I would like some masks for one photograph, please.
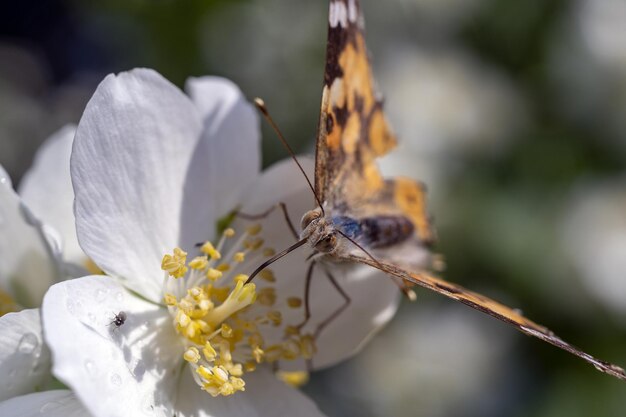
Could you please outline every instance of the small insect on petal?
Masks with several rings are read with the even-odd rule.
[[[113,325],[117,328],[121,327],[125,323],[127,319],[127,314],[123,311],[121,311],[115,315],[113,319],[109,324],[109,326]]]

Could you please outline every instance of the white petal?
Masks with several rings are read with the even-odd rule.
[[[178,89],[154,71],[138,69],[115,76],[110,75],[101,83],[87,106],[77,130],[71,162],[71,174],[76,196],[75,207],[78,237],[82,248],[100,268],[111,275],[125,279],[129,287],[153,301],[159,301],[162,274],[160,263],[164,254],[178,244],[183,211],[181,205],[195,190],[186,187],[186,178],[190,171],[190,165],[203,128],[201,118],[192,102]],[[206,221],[196,229],[196,235],[206,238],[213,231],[213,221]]]
[[[0,384],[0,401],[16,396],[32,392],[40,389],[50,376],[50,353],[43,340],[39,309],[22,310],[17,313],[10,313],[0,317],[0,374],[2,378]]]
[[[10,188],[12,188],[12,184],[10,176],[8,174],[1,164],[0,165],[0,184],[2,184]]]
[[[0,403],[0,414],[4,417],[88,417],[89,413],[82,405],[71,391],[65,390],[54,390],[49,391],[34,393],[13,398]]]
[[[11,294],[20,305],[27,307],[38,307],[45,292],[50,285],[56,281],[58,273],[55,256],[45,238],[41,223],[37,220],[10,187],[10,182],[0,183],[0,290]]]
[[[161,415],[169,411],[178,380],[183,349],[173,327],[169,313],[164,308],[140,299],[127,291],[113,279],[105,276],[92,276],[63,282],[51,287],[44,300],[43,309],[44,333],[53,357],[53,374],[68,385],[94,416],[111,416],[140,415],[145,412]],[[126,313],[126,322],[118,327],[111,323],[118,312]]]
[[[237,86],[229,80],[218,77],[204,77],[200,78],[189,78],[185,88],[203,116],[205,128],[200,153],[201,157],[206,158],[204,169],[211,170],[203,176],[190,176],[189,181],[198,181],[197,188],[207,190],[206,194],[213,197],[210,202],[214,203],[216,216],[222,216],[233,210],[240,201],[239,197],[247,185],[259,175],[261,161],[260,152],[260,133],[259,118],[256,110],[245,98]]]
[[[344,299],[328,279],[323,268],[327,268],[351,299],[349,306],[323,330],[317,343],[318,352],[313,359],[314,368],[325,367],[347,358],[355,353],[374,332],[378,330],[392,318],[399,304],[400,292],[394,283],[384,274],[366,266],[356,265],[340,265],[328,263],[316,266],[311,283],[310,301],[312,318],[302,332],[314,332],[319,324],[332,315],[336,310],[344,305]],[[243,207],[246,212],[262,212],[275,203],[281,201],[286,203],[294,226],[298,228],[302,214],[315,207],[312,193],[293,161],[285,160],[266,170],[258,181],[253,184],[247,194]],[[292,296],[304,299],[306,274],[308,263],[305,258],[313,251],[306,245],[271,265],[277,280],[276,285],[279,296]],[[280,210],[276,210],[264,223],[263,237],[278,251],[288,247],[296,241],[287,226]],[[303,319],[303,309],[293,309],[283,308],[284,323],[299,324]],[[285,369],[296,369],[305,367],[302,361],[280,364]],[[306,171],[312,172],[312,160],[299,158]],[[240,225],[245,222],[238,220],[235,226]]]
[[[212,397],[198,387],[188,370],[182,377],[176,408],[177,415],[184,417],[286,417],[296,416],[303,417],[319,417],[323,415],[314,402],[296,389],[288,386],[279,380],[268,370],[264,368],[259,368],[254,372],[245,374],[244,379],[246,383],[244,392],[240,392],[228,397]]]
[[[76,233],[73,209],[74,195],[70,175],[70,158],[73,140],[76,128],[74,125],[67,125],[51,136],[39,149],[35,157],[34,164],[24,176],[20,184],[19,193],[25,203],[41,221],[52,226],[60,235],[63,243],[63,259],[77,264],[84,265],[86,257],[78,244]]]

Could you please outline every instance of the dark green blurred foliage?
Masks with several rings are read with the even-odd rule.
[[[155,68],[171,81],[182,86],[186,78],[192,75],[201,75],[207,71],[200,58],[200,44],[199,31],[204,18],[225,5],[236,3],[238,0],[185,0],[181,1],[167,0],[152,1],[148,0],[114,0],[105,2],[95,1],[74,1],[73,5],[79,12],[90,16],[93,20],[98,21],[102,19],[108,21],[101,27],[108,39],[111,54],[117,55],[116,59],[121,59],[128,67],[143,66]],[[122,30],[117,30],[116,25],[120,25]]]

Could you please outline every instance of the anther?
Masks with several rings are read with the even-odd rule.
[[[297,308],[301,307],[302,303],[302,299],[298,297],[289,297],[287,300],[287,305],[291,308]]]

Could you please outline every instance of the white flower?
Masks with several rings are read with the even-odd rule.
[[[626,120],[623,113],[626,106],[626,91],[623,87],[626,82],[626,27],[623,23],[626,18],[626,2],[619,0],[580,0],[573,3],[558,30],[554,33],[548,58],[548,66],[552,83],[556,89],[559,108],[576,126],[583,126],[595,134],[587,135],[592,141],[604,140],[623,154],[625,144]]]
[[[382,158],[380,165],[386,175],[407,175],[423,180],[429,187],[429,198],[436,203],[439,196],[445,194],[448,177],[464,165],[457,161],[469,155],[492,155],[504,151],[510,144],[511,133],[524,124],[525,110],[519,94],[504,74],[475,59],[462,50],[443,50],[435,53],[414,47],[400,44],[400,46],[389,47],[380,61],[380,85],[385,92],[387,113],[400,138],[399,149]]]
[[[42,389],[50,378],[50,353],[43,341],[39,309],[28,309],[18,312],[5,314],[0,319],[0,373],[3,377],[0,386],[0,401],[13,397]]]
[[[58,247],[50,238],[57,234],[50,228],[43,225],[27,206],[27,202],[14,191],[9,177],[0,166],[0,341],[0,373],[6,376],[4,383],[0,385],[0,401],[43,388],[50,377],[50,354],[44,344],[38,307],[40,306],[45,292],[49,286],[63,278]],[[51,137],[46,148],[58,148],[59,138],[66,135],[65,130]],[[51,171],[49,177],[63,182],[62,177]],[[69,149],[67,149],[65,160],[69,170]],[[69,171],[64,181],[70,184]],[[57,203],[51,200],[49,206],[53,206]],[[35,190],[38,185],[34,184],[30,190]],[[47,152],[41,150],[40,155]],[[71,140],[73,130],[69,135]]]
[[[365,407],[372,407],[371,415],[388,415],[396,417],[414,416],[417,409],[425,416],[480,415],[482,403],[476,399],[499,388],[502,384],[501,371],[513,359],[510,350],[513,340],[511,332],[495,321],[484,320],[479,314],[469,314],[462,305],[430,303],[426,300],[417,308],[412,308],[395,318],[392,324],[385,329],[386,337],[395,342],[391,345],[382,338],[375,339],[362,354],[356,358],[353,374],[345,377],[340,373],[333,378],[331,383],[340,386],[348,376],[365,382],[359,391],[346,392],[347,395],[374,399],[365,403]]]
[[[566,205],[567,209],[562,225],[561,236],[562,245],[569,261],[581,278],[581,282],[590,295],[594,296],[604,305],[613,310],[618,317],[626,315],[626,281],[623,276],[626,266],[626,198],[626,189],[623,175],[615,180],[602,182],[597,181],[585,183],[577,189],[570,202]]]
[[[73,196],[69,174],[69,160],[74,127],[67,126],[47,140],[45,145],[38,151],[34,167],[27,173],[20,190],[21,198],[13,191],[9,177],[0,166],[0,365],[0,374],[4,376],[0,389],[0,415],[25,415],[23,407],[39,404],[44,408],[36,408],[38,415],[55,416],[53,412],[54,407],[43,407],[52,397],[47,393],[28,394],[48,387],[50,380],[50,353],[43,341],[42,329],[39,309],[22,309],[40,306],[44,294],[50,285],[67,277],[59,236],[65,237],[67,241],[77,241],[72,227],[62,227],[73,223],[72,203]],[[50,222],[60,227],[61,234],[39,220],[42,213],[45,220],[54,218],[48,213],[53,213],[59,221]],[[55,395],[61,395],[69,401],[74,396],[67,391],[57,391]],[[76,407],[86,414],[74,398]]]
[[[43,392],[34,393],[12,398],[0,403],[0,415],[8,417],[84,417],[89,415],[82,405],[70,391],[66,390],[51,390]]]
[[[81,249],[76,236],[75,221],[73,210],[74,195],[70,175],[70,159],[73,140],[76,129],[76,125],[66,125],[43,143],[36,153],[32,167],[26,172],[20,183],[18,193],[25,204],[43,224],[52,228],[59,246],[60,255],[62,259],[61,272],[68,276],[75,276],[82,267],[82,276],[86,270],[94,267]]]
[[[70,386],[94,416],[142,415],[192,416],[225,415],[321,415],[311,400],[274,378],[268,363],[283,369],[303,369],[309,357],[314,367],[327,366],[352,354],[372,332],[390,319],[398,304],[398,290],[390,280],[361,267],[332,270],[352,301],[347,309],[323,330],[315,342],[309,335],[344,302],[320,268],[314,272],[311,294],[311,322],[298,331],[293,325],[302,322],[306,250],[296,251],[278,262],[252,283],[243,285],[247,275],[274,252],[290,246],[295,241],[278,209],[260,224],[236,218],[220,239],[216,223],[237,206],[247,213],[259,213],[281,201],[286,203],[292,215],[302,215],[315,201],[292,161],[281,162],[260,175],[258,117],[237,88],[225,79],[207,77],[188,81],[189,98],[152,70],[135,70],[104,79],[89,103],[78,128],[71,161],[78,238],[84,251],[108,276],[90,276],[54,285],[44,299],[44,329],[54,360],[53,374]],[[125,320],[113,321],[120,312]],[[308,169],[312,161],[302,160]]]

